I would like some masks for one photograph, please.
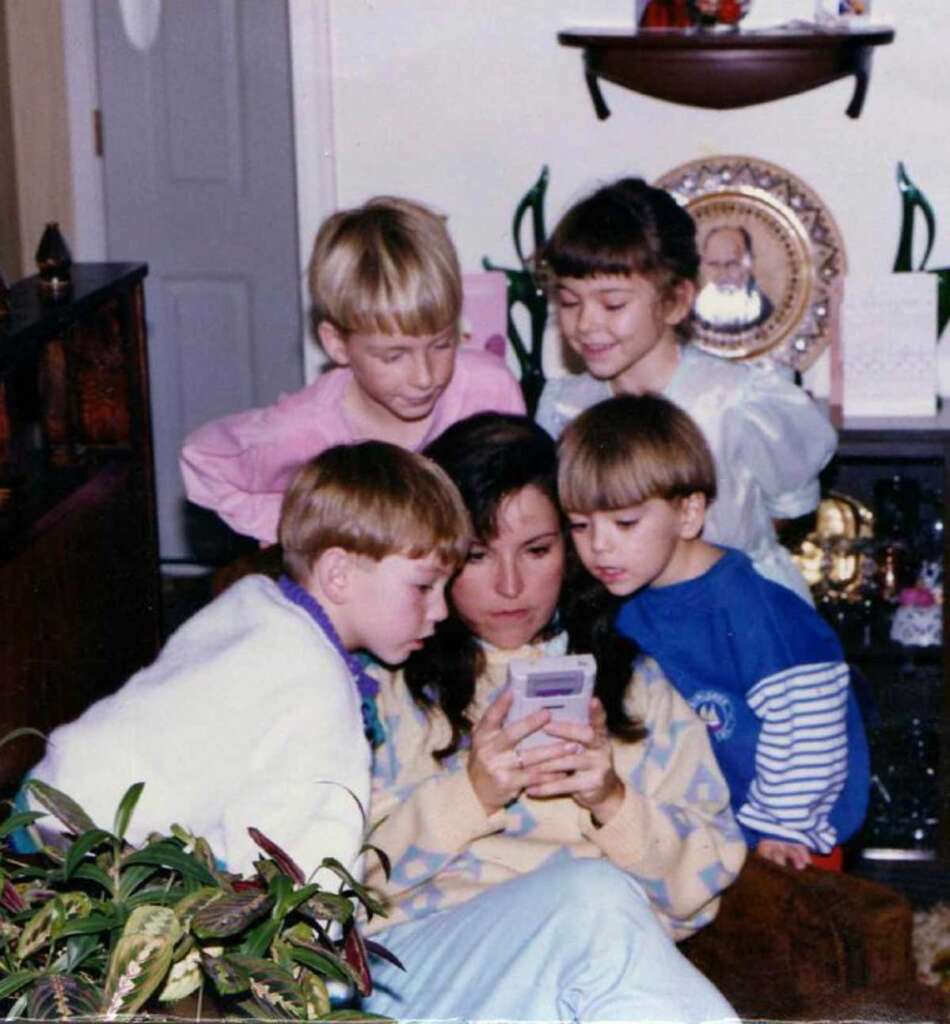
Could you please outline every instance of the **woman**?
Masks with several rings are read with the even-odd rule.
[[[466,564],[451,586],[449,617],[403,670],[382,683],[378,707],[388,736],[375,769],[372,817],[378,824],[372,839],[392,860],[391,876],[372,868],[368,881],[390,895],[393,911],[367,928],[405,964],[405,974],[386,962],[373,967],[376,990],[363,1008],[395,1017],[700,1021],[734,1016],[724,998],[677,952],[671,938],[682,939],[715,916],[719,893],[737,875],[745,853],[703,726],[650,661],[638,662],[631,681],[633,651],[576,587],[563,587],[568,556],[557,497],[554,443],[540,428],[522,417],[488,413],[452,425],[427,451],[458,485],[474,522],[475,538]],[[506,665],[513,658],[567,653],[594,653],[599,668],[589,725],[550,722],[546,710],[507,725]],[[550,741],[519,753],[518,740],[543,728]]]

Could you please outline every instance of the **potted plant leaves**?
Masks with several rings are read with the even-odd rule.
[[[0,826],[0,1010],[6,1019],[167,1019],[190,999],[193,1017],[225,1015],[284,1020],[374,1019],[353,1009],[332,1009],[327,982],[338,981],[365,995],[372,990],[366,955],[371,951],[398,963],[385,949],[361,936],[355,913],[361,906],[369,917],[386,912],[378,898],[335,859],[325,858],[320,867],[340,880],[339,892],[308,881],[291,856],[255,828],[248,831],[261,850],[254,877],[246,878],[222,870],[206,841],[173,824],[168,835],[154,834],[140,847],[131,846],[124,837],[143,785],[130,786],[119,805],[111,831],[99,828],[73,799],[36,779],[26,783],[37,801],[56,817],[68,833],[62,847],[42,844],[38,853],[19,855],[10,848],[9,837],[18,829],[31,826],[44,813],[13,811]]]

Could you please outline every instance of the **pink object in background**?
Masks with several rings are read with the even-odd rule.
[[[463,305],[461,321],[461,336],[463,345],[489,351],[501,359],[505,359],[507,344],[507,282],[504,274],[497,271],[463,273]]]

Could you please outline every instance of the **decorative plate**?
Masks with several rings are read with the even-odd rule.
[[[765,358],[803,371],[828,345],[835,333],[846,259],[842,237],[828,209],[809,187],[784,168],[755,158],[740,156],[721,156],[692,161],[664,174],[655,184],[669,190],[692,215],[697,225],[697,241],[702,259],[698,294],[693,311],[693,338],[698,347],[724,357],[738,359]]]

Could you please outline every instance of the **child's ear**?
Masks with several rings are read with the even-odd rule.
[[[351,575],[353,570],[351,553],[340,547],[325,549],[314,561],[311,573],[311,581],[316,583],[322,596],[333,604],[343,604],[347,600]]]
[[[317,326],[317,335],[323,349],[329,358],[338,365],[348,365],[349,361],[346,339],[336,326],[327,320],[321,320]]]
[[[668,290],[664,300],[664,321],[671,326],[675,326],[684,320],[690,313],[696,296],[696,288],[693,282],[685,279],[680,279]]]
[[[680,511],[680,537],[686,541],[696,539],[702,534],[707,506],[706,497],[702,492],[694,492],[681,500]]]

